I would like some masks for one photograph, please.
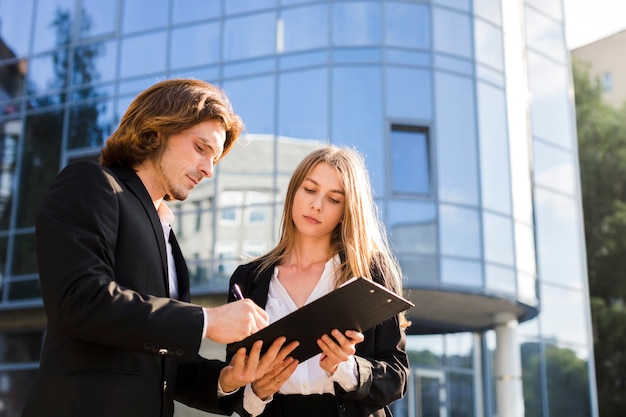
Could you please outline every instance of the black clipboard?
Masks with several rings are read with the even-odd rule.
[[[269,347],[275,339],[281,336],[285,336],[288,342],[297,340],[301,343],[290,355],[301,363],[321,352],[316,341],[324,334],[330,334],[332,329],[337,329],[343,332],[347,330],[356,330],[363,332],[392,317],[414,306],[411,302],[368,279],[360,278],[354,278],[340,287],[287,315],[241,341],[228,345],[227,352],[234,354],[240,347],[245,347],[248,351],[254,342],[258,340],[264,340],[262,352]]]

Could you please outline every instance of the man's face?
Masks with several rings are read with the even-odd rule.
[[[185,200],[190,192],[202,179],[213,177],[214,163],[222,156],[226,134],[221,122],[213,120],[202,122],[184,131],[170,136],[167,140],[163,152],[154,163],[157,170],[157,180],[159,187],[163,189],[163,195],[167,195],[170,199]]]

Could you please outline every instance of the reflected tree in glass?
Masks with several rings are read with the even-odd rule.
[[[63,110],[58,108],[51,111],[30,116],[26,120],[22,166],[20,176],[20,180],[17,227],[31,227],[34,223],[34,215],[43,194],[61,167],[60,159],[63,129]],[[95,80],[98,76],[94,62],[99,52],[99,44],[93,44],[89,47],[77,49],[74,55],[74,64],[70,68],[70,53],[67,47],[71,44],[72,29],[73,25],[70,12],[58,8],[52,23],[56,28],[56,44],[58,49],[54,54],[53,62],[54,68],[54,80],[50,87],[55,91],[51,94],[45,94],[29,101],[31,109],[45,107],[66,101],[67,91],[71,78],[82,80]],[[102,138],[102,128],[97,124],[98,115],[101,110],[96,102],[78,107],[75,116],[79,122],[73,124],[69,134],[69,144],[87,138]],[[78,92],[82,97],[92,99],[100,95],[96,90],[88,87]],[[80,31],[89,32],[91,21],[84,11]],[[35,93],[31,84],[29,94]]]
[[[549,416],[554,417],[566,416],[571,417],[586,417],[591,415],[590,392],[588,373],[588,364],[586,360],[579,358],[574,350],[557,346],[553,344],[547,343],[544,350],[547,381],[546,385],[547,389]],[[543,403],[541,384],[540,346],[536,343],[524,343],[521,348],[522,357],[525,415],[529,417],[542,417]]]

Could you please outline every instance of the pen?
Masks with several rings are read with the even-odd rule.
[[[243,300],[244,298],[244,297],[238,284],[235,283],[232,288],[232,292],[235,297],[236,300]]]

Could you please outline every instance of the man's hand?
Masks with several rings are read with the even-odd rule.
[[[268,373],[276,369],[283,369],[292,366],[294,370],[297,365],[297,360],[287,356],[298,346],[299,342],[295,341],[285,345],[286,337],[279,337],[272,344],[266,352],[261,356],[262,341],[258,341],[253,344],[248,355],[246,355],[246,348],[240,348],[232,358],[229,364],[220,373],[220,384],[223,391],[228,393],[259,379]]]
[[[250,299],[245,299],[212,308],[204,308],[207,319],[207,327],[205,337],[215,342],[225,344],[237,342],[267,326],[269,322],[267,314],[263,309],[259,307]]]

